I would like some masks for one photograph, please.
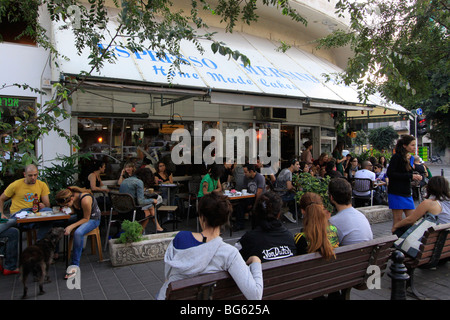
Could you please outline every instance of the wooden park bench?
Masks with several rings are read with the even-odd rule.
[[[264,285],[263,298],[267,300],[304,299],[310,299],[337,292],[342,290],[341,298],[349,299],[351,288],[366,289],[366,281],[371,274],[367,272],[369,266],[378,266],[382,275],[386,267],[392,251],[392,246],[398,236],[388,236],[361,243],[335,248],[336,259],[326,260],[318,253],[313,253],[262,263]],[[178,280],[170,283],[166,293],[166,299],[170,300],[241,299],[245,299],[234,281],[226,271],[216,273],[197,276],[193,278]]]
[[[414,258],[406,256],[404,262],[403,262],[407,269],[410,278],[409,281],[409,285],[414,295],[421,300],[424,296],[417,291],[414,284],[414,272],[416,268],[435,268],[439,262],[444,259],[448,259],[450,256],[450,224],[442,224],[430,228],[426,231],[421,239],[421,244],[417,256]]]

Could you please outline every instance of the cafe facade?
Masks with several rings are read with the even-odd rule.
[[[359,114],[377,114],[397,116],[407,111],[401,107],[387,104],[379,97],[373,96],[363,105],[359,100],[356,90],[352,87],[326,80],[326,76],[342,71],[347,51],[316,52],[311,45],[295,45],[296,41],[306,43],[324,32],[323,28],[344,23],[333,17],[333,9],[330,5],[324,9],[309,1],[294,1],[304,12],[309,13],[313,21],[308,28],[299,28],[299,33],[293,32],[282,17],[274,13],[275,7],[263,12],[261,22],[252,27],[242,27],[230,34],[213,23],[210,31],[217,32],[215,38],[246,55],[250,60],[250,65],[244,66],[242,62],[211,52],[211,43],[206,40],[199,40],[205,50],[201,54],[192,43],[183,40],[180,51],[183,64],[169,76],[170,68],[175,58],[168,53],[162,56],[151,50],[131,52],[118,42],[109,48],[116,57],[115,63],[106,63],[100,71],[92,73],[73,96],[73,103],[64,105],[71,115],[70,119],[62,121],[61,125],[72,135],[80,135],[82,142],[79,152],[55,135],[47,135],[38,143],[37,150],[42,156],[45,165],[58,154],[70,154],[87,151],[108,156],[111,161],[142,157],[142,149],[148,154],[157,149],[160,157],[167,157],[176,142],[172,137],[173,130],[182,128],[191,133],[193,140],[209,129],[218,129],[223,133],[228,129],[252,129],[270,136],[273,129],[279,130],[280,137],[276,143],[282,163],[300,155],[303,149],[303,143],[309,140],[313,142],[313,157],[318,157],[321,152],[331,153],[336,143],[336,112]],[[51,22],[49,28],[58,51],[68,58],[52,63],[42,53],[41,86],[48,91],[50,82],[58,82],[68,84],[83,71],[90,70],[87,57],[89,53],[77,54],[71,29],[61,30],[62,23]],[[290,49],[283,53],[278,50],[281,40],[294,43]],[[268,18],[280,33],[275,36],[264,21]],[[235,147],[242,148],[248,153],[249,141]],[[109,27],[113,30],[118,22],[111,19]],[[107,39],[98,46],[106,47]],[[179,175],[187,173],[180,169]],[[209,144],[205,137],[204,144]]]

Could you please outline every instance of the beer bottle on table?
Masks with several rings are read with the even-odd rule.
[[[37,193],[34,196],[33,203],[32,212],[35,213],[39,211],[39,199]]]

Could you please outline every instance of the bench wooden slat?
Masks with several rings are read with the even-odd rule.
[[[367,267],[371,264],[377,265],[384,271],[391,252],[392,243],[398,238],[395,236],[388,236],[357,244],[341,247],[335,249],[337,260],[324,260],[319,253],[313,253],[267,262],[262,265],[264,284],[264,290],[263,299],[308,299],[332,292],[363,284],[366,277]],[[198,276],[193,278],[175,281],[170,284],[167,292],[169,299],[196,299],[200,288],[204,283],[216,283],[213,295],[214,299],[245,299],[228,272],[217,272],[217,273]]]
[[[264,286],[264,298],[268,298],[269,296],[273,296],[283,294],[291,295],[289,291],[296,292],[309,292],[313,290],[321,289],[330,285],[331,284],[335,284],[337,285],[350,279],[356,279],[357,284],[361,282],[365,275],[367,267],[367,264],[361,263],[361,264],[357,269],[347,268],[340,270],[336,270],[325,273],[318,273],[318,274],[305,277],[294,278],[290,281],[279,283],[273,286],[268,285],[266,289]],[[326,281],[329,279],[331,283]]]
[[[426,244],[423,245],[423,251],[426,252],[432,252],[436,243],[436,240],[434,243]],[[447,250],[446,249],[450,244],[450,234],[449,236],[446,240],[444,244],[444,246],[443,251]]]
[[[340,285],[331,285],[325,290],[317,290],[313,291],[303,294],[291,297],[285,300],[304,300],[311,299],[323,296],[330,293],[349,288],[351,288],[357,285],[354,280],[353,281],[349,281]]]
[[[422,243],[419,249],[419,252],[415,258],[407,257],[404,262],[407,268],[411,270],[417,267],[426,265],[432,263],[437,263],[440,259],[448,257],[450,254],[450,232],[447,233],[446,238],[439,257],[434,257],[436,261],[431,261],[435,254],[436,244],[440,236],[441,232],[447,232],[450,228],[450,224],[442,224],[430,228],[425,232],[421,240]]]
[[[301,291],[308,291],[307,286],[312,286],[312,290],[317,290],[321,285],[325,285],[325,291],[329,290],[330,283],[339,286],[340,280],[345,284],[339,288],[346,288],[345,285],[348,277],[352,278],[359,277],[356,281],[355,285],[363,282],[366,275],[368,264],[368,257],[365,259],[361,259],[359,265],[357,260],[353,258],[350,260],[326,262],[324,259],[324,266],[312,266],[310,270],[301,270],[290,278],[282,276],[278,276],[279,279],[285,278],[286,282],[283,286],[277,285],[276,290],[283,291],[293,288],[297,288],[301,287]],[[384,270],[386,266],[385,265],[389,257],[391,251],[389,247],[388,250],[383,250],[389,254],[381,254],[378,260]],[[265,289],[264,297],[271,295],[274,290],[270,287],[271,283],[271,279],[266,280],[266,274],[264,274],[265,278]],[[331,282],[321,282],[322,278],[330,279]]]
[[[263,299],[272,300],[299,300],[310,299],[318,297],[334,292],[355,286],[360,284],[359,274],[355,275],[351,273],[341,277],[341,281],[335,282],[331,279],[328,279],[323,282],[321,286],[316,286],[312,284],[307,286],[305,286],[301,289],[288,291],[282,291],[277,294],[269,296],[264,295]]]

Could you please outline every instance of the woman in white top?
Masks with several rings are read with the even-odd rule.
[[[411,226],[418,220],[424,216],[427,212],[436,216],[438,224],[443,224],[450,223],[450,189],[448,180],[441,176],[433,176],[429,181],[426,188],[427,192],[426,199],[406,218],[394,224],[392,230],[393,234],[396,230]]]

